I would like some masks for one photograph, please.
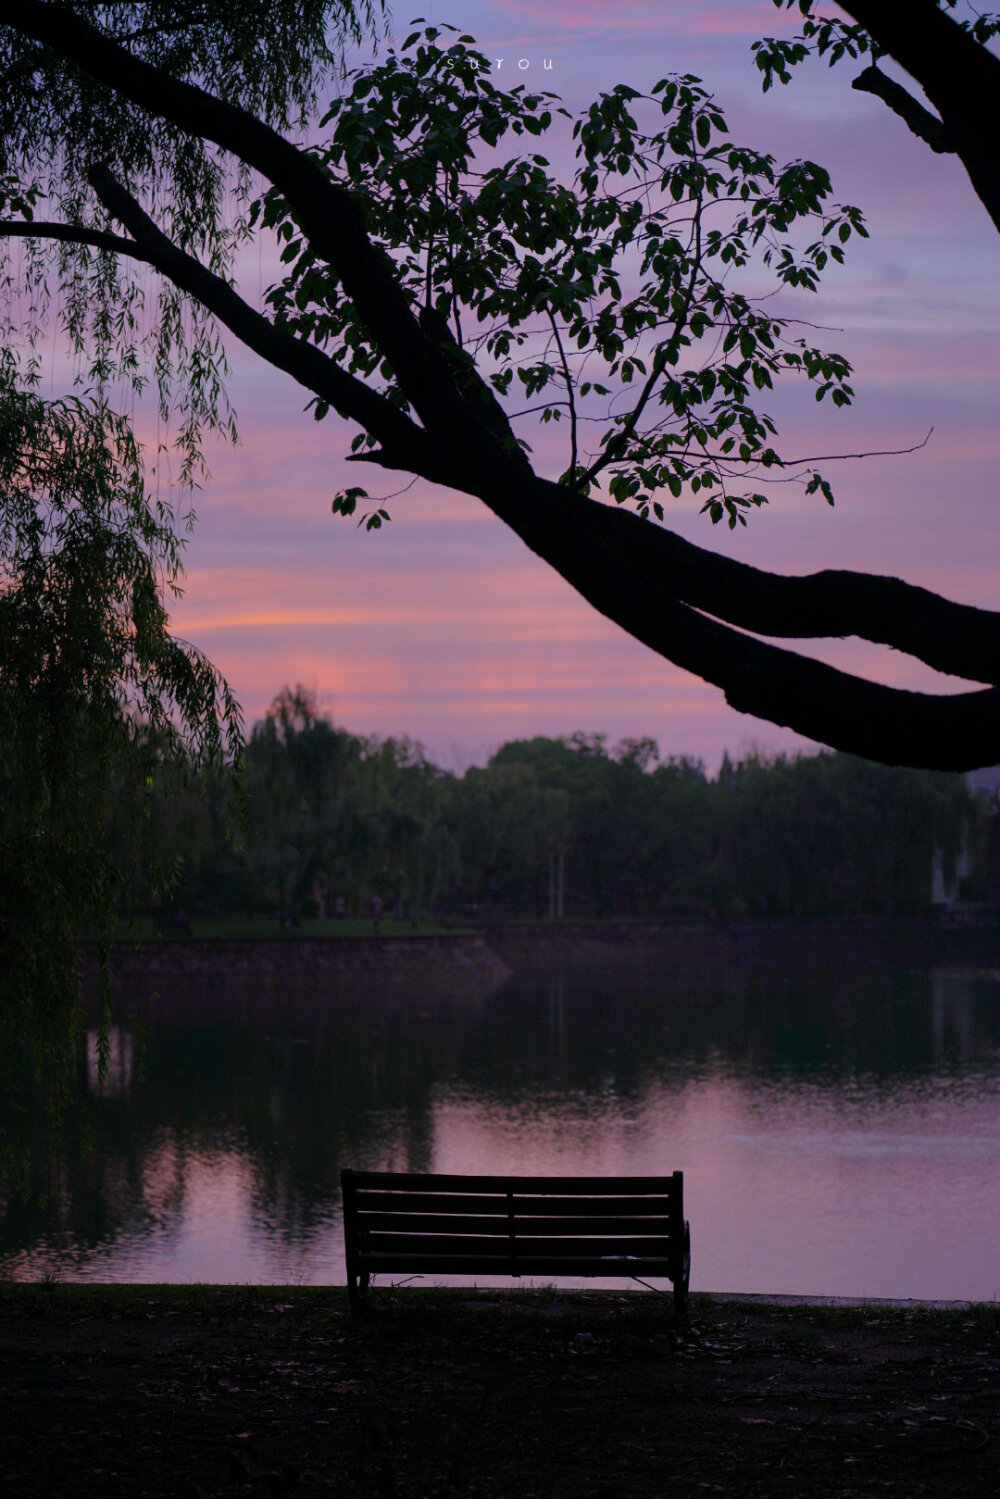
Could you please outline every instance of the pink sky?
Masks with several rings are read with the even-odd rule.
[[[863,207],[873,234],[817,298],[802,299],[801,315],[839,330],[824,337],[855,363],[854,410],[832,414],[798,393],[769,400],[792,453],[907,447],[934,426],[934,437],[919,455],[828,466],[839,493],[836,510],[778,485],[770,508],[738,534],[711,527],[691,499],[671,507],[671,523],[686,536],[764,566],[792,573],[837,565],[897,574],[971,602],[995,607],[1000,546],[990,516],[995,500],[999,244],[958,166],[921,148],[878,102],[850,91],[851,69],[809,68],[793,87],[761,97],[748,50],[751,39],[790,25],[766,0],[608,5],[590,0],[536,7],[526,0],[423,0],[422,14],[470,30],[490,57],[530,62],[520,77],[556,90],[577,107],[620,80],[647,88],[666,72],[698,72],[725,106],[733,133],[785,159],[810,156],[831,169],[837,197]],[[284,682],[305,682],[339,723],[358,733],[409,734],[451,768],[481,760],[508,737],[586,731],[657,738],[664,753],[701,755],[714,769],[724,748],[790,746],[794,737],[728,709],[719,693],[672,667],[601,618],[472,500],[419,483],[391,504],[392,525],[374,535],[330,515],[329,501],[340,483],[363,481],[374,495],[399,486],[344,464],[345,428],[303,415],[304,396],[287,378],[235,351],[234,393],[244,445],[215,451],[188,553],[187,594],[174,612],[175,626],[223,668],[253,721]],[[823,652],[828,658],[898,685],[955,688],[908,661],[847,642]],[[398,34],[409,18],[397,9]]]

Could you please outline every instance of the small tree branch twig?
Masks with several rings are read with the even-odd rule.
[[[604,451],[588,469],[584,479],[590,484],[603,469],[618,458],[636,430],[640,416],[648,403],[657,382],[666,367],[668,349],[679,337],[689,315],[702,257],[701,240],[701,228],[703,197],[699,192],[694,215],[693,230],[693,264],[682,306],[674,321],[672,334],[657,348],[649,375],[632,410],[617,433],[610,439]]]
[[[555,316],[547,305],[546,311],[553,333],[560,358],[567,393],[570,421],[570,430],[571,452],[569,472],[572,480],[576,474],[578,457],[577,434],[577,415],[573,380]]]

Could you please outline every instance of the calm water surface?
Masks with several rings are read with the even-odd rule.
[[[319,984],[234,974],[203,976],[123,1000],[109,1075],[100,1083],[94,1056],[81,1086],[93,1146],[54,1163],[34,1184],[51,1194],[47,1208],[9,1199],[0,1220],[0,1276],[112,1281],[343,1282],[340,1167],[472,1172],[654,1174],[682,1168],[693,1235],[693,1289],[993,1300],[1000,1292],[1000,974],[986,968],[871,968],[848,973],[745,972],[734,963],[701,980],[669,978],[634,963],[590,973],[554,970],[462,994],[331,990]]]

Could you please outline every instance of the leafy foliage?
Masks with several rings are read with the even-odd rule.
[[[251,191],[248,169],[192,132],[179,130],[20,35],[14,25],[0,28],[0,212],[45,212],[70,224],[102,228],[110,221],[89,190],[87,170],[99,162],[129,184],[174,241],[220,271],[230,266],[245,228],[239,209]],[[103,388],[117,381],[141,391],[153,374],[164,420],[175,418],[182,479],[194,478],[201,464],[200,433],[205,426],[236,429],[224,390],[227,368],[219,333],[206,313],[164,279],[152,294],[145,274],[117,258],[79,245],[25,241],[13,263],[6,242],[0,243],[0,268],[14,292],[1,327],[10,340],[35,342],[53,317],[68,337],[87,384]],[[343,42],[374,26],[376,7],[371,0],[268,0],[265,20],[257,0],[128,0],[110,5],[71,0],[63,7],[129,47],[130,55],[172,77],[193,81],[280,129],[302,129],[341,64]]]
[[[242,731],[240,711],[223,679],[195,648],[170,636],[164,595],[178,591],[181,551],[170,511],[146,497],[139,453],[127,423],[95,398],[45,402],[33,387],[18,385],[9,355],[0,366],[0,975],[4,994],[5,1060],[15,1071],[28,1044],[49,1084],[49,1102],[56,1113],[78,1030],[79,944],[85,933],[96,937],[106,958],[119,886],[128,874],[128,858],[114,857],[108,843],[109,798],[123,796],[134,826],[148,809],[165,765],[186,773],[239,763]]]
[[[817,14],[817,0],[771,0],[778,10],[799,11],[803,18],[801,34],[795,39],[767,37],[753,45],[755,64],[762,74],[764,92],[768,91],[776,81],[786,85],[791,79],[791,70],[812,55],[825,58],[831,67],[845,58],[856,59],[869,56],[873,62],[878,60],[879,53],[862,25],[834,16]],[[985,44],[1000,32],[1000,12],[980,11],[965,0],[942,0],[942,8],[961,11],[954,19],[979,43]]]
[[[333,128],[319,158],[363,200],[367,230],[389,257],[425,326],[458,369],[478,367],[512,416],[569,424],[568,461],[560,480],[588,494],[605,473],[611,498],[663,519],[663,496],[698,495],[704,512],[735,527],[766,496],[742,487],[748,476],[783,469],[773,419],[755,403],[780,374],[799,374],[814,384],[816,399],[850,404],[849,363],[793,334],[791,322],[763,300],[762,271],[776,278],[778,288],[815,290],[829,262],[842,262],[847,241],[866,232],[858,209],[831,204],[829,175],[809,160],[779,166],[771,156],[731,143],[722,109],[691,74],[663,79],[646,95],[620,84],[571,124],[576,166],[571,185],[561,181],[536,146],[569,114],[550,93],[494,87],[488,60],[449,28],[428,27],[410,35],[383,65],[359,71],[322,123]],[[391,367],[276,188],[250,208],[249,223],[275,231],[286,272],[266,297],[280,327],[318,343],[352,373],[376,384],[401,408],[408,408]],[[802,481],[832,503],[830,485],[809,469]],[[509,138],[531,143],[528,153],[496,160]],[[350,515],[364,491],[351,489],[333,507]],[[363,432],[352,443],[361,457],[377,443]]]
[[[153,804],[154,849],[160,865],[177,865],[182,872],[172,897],[188,912],[206,915],[265,912],[297,924],[303,912],[319,911],[339,896],[346,913],[366,916],[375,892],[416,920],[427,917],[445,881],[453,878],[458,864],[446,806],[450,777],[429,762],[420,745],[407,738],[352,735],[323,716],[314,695],[301,686],[282,689],[248,738],[245,760],[246,832],[239,850],[225,836],[225,819],[218,810],[219,791],[196,773],[167,806],[159,793]],[[154,880],[141,892],[142,907],[161,905]]]

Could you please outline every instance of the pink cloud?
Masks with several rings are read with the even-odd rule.
[[[680,15],[656,3],[625,9],[610,7],[603,0],[555,0],[544,8],[544,22],[550,27],[554,21],[576,41],[595,35],[652,32],[699,36],[708,34],[756,37],[794,29],[792,21],[764,0],[751,0],[747,3],[732,3],[728,0],[711,5],[686,6]],[[496,0],[492,9],[537,20],[540,10],[531,0]]]

